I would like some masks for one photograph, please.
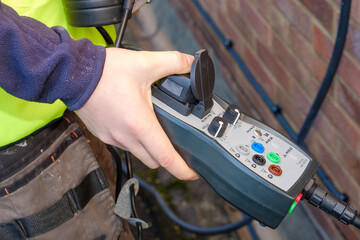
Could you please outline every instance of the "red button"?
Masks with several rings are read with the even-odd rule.
[[[273,175],[277,176],[280,176],[282,173],[282,169],[277,165],[271,165],[269,166],[269,170]]]

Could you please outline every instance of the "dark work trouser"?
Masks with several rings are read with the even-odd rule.
[[[15,145],[0,151],[0,239],[63,239],[69,240],[118,239],[122,228],[121,220],[114,214],[114,201],[109,189],[108,184],[78,125],[68,116],[43,129],[36,134]]]

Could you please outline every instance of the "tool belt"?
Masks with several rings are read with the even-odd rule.
[[[100,240],[107,239],[117,239],[120,234],[122,226],[121,220],[114,213],[114,201],[108,187],[108,183],[79,127],[70,116],[65,114],[64,118],[50,124],[33,135],[14,145],[0,151],[0,239],[4,240],[23,239],[72,239],[81,240],[96,239]]]

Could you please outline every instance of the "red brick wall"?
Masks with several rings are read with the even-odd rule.
[[[228,39],[232,39],[234,48],[274,102],[280,105],[286,118],[294,129],[298,132],[315,97],[324,76],[334,45],[340,10],[340,0],[226,0],[222,1],[208,0],[199,1]],[[360,1],[353,0],[350,24],[345,50],[335,79],[312,129],[305,143],[341,192],[345,191],[349,196],[351,202],[360,207],[360,18]],[[222,67],[229,83],[235,88],[244,111],[267,122],[278,129],[279,125],[255,91],[242,74],[230,56],[190,0],[183,1],[171,0],[178,12],[192,29],[200,44],[219,57],[224,65]],[[332,239],[360,239],[360,232],[353,227],[343,226],[315,209],[314,213],[323,223],[325,229]]]

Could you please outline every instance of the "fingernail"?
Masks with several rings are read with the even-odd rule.
[[[197,180],[201,177],[196,173],[194,174],[196,175],[189,180]]]
[[[192,178],[191,177],[190,181],[194,181],[199,179],[199,176],[196,176]]]

